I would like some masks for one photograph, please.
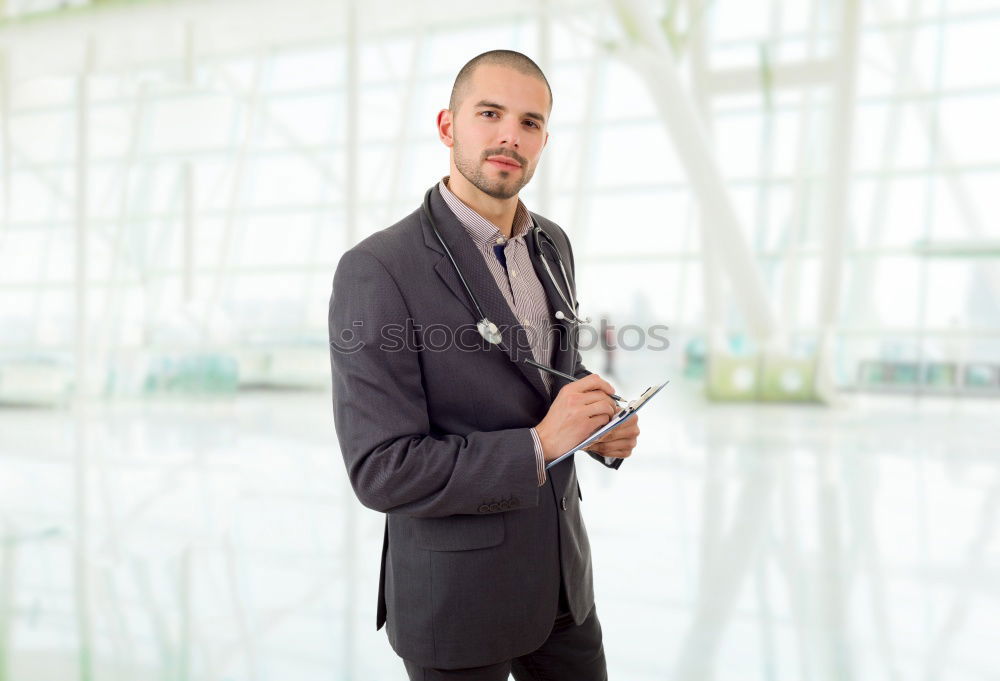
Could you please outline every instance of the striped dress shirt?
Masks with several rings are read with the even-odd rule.
[[[516,209],[510,238],[505,238],[500,230],[491,222],[477,213],[449,190],[447,175],[439,184],[440,193],[445,202],[465,229],[482,256],[497,285],[515,317],[525,329],[535,361],[547,366],[551,364],[553,345],[553,331],[546,295],[531,263],[526,238],[532,224],[531,215],[519,199]],[[539,487],[545,483],[546,477],[542,447],[535,428],[530,429],[534,445]],[[547,391],[551,391],[552,375],[538,370]]]

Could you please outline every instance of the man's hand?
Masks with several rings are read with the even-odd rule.
[[[637,442],[637,438],[639,434],[638,415],[632,415],[622,424],[588,447],[587,451],[604,456],[616,458],[626,458],[630,456]]]
[[[560,390],[545,417],[535,429],[541,443],[546,462],[553,460],[578,443],[600,427],[608,423],[617,410],[616,404],[610,397],[614,392],[613,386],[596,374],[591,374],[581,379],[567,384]],[[624,424],[615,430],[626,428],[629,424]]]

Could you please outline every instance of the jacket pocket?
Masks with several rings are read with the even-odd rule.
[[[457,515],[438,518],[419,518],[416,526],[415,539],[420,548],[435,551],[463,551],[491,547],[502,543],[505,535],[504,519],[500,513],[489,515]]]

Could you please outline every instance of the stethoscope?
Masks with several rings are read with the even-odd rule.
[[[576,313],[577,302],[573,293],[561,256],[551,239],[531,216],[537,254],[558,296],[568,309],[570,318],[561,309],[555,312],[553,317],[576,325],[585,324],[591,321],[589,317],[580,318]],[[462,273],[450,250],[441,235],[431,214],[430,207],[430,198],[433,187],[424,194],[423,211],[452,265],[476,311],[478,317],[477,330],[486,341],[492,344],[500,344],[502,337],[497,326],[487,318]],[[553,255],[561,274],[565,290],[558,283],[548,262],[542,253],[543,245],[547,245]]]

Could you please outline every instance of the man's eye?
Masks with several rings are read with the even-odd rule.
[[[485,111],[481,113],[483,114],[481,115],[496,116],[496,112],[492,111]]]
[[[537,122],[534,121],[529,119],[525,121],[525,123],[533,127],[539,127],[537,123]]]

